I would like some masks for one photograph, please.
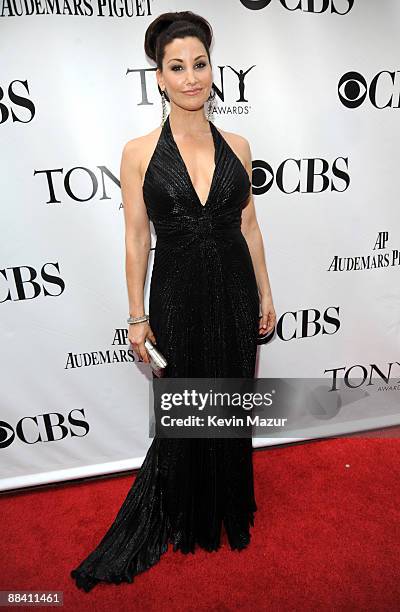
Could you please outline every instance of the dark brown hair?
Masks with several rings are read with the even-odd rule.
[[[213,36],[212,27],[206,19],[190,11],[182,11],[180,12],[170,12],[159,15],[148,27],[145,34],[144,47],[146,55],[156,63],[159,70],[162,70],[162,64],[165,53],[165,46],[177,38],[183,38],[187,36],[193,36],[198,38],[203,44],[206,50],[211,65],[210,48]]]

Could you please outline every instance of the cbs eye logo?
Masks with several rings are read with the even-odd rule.
[[[322,7],[319,2],[317,8],[314,4],[314,0],[298,0],[297,6],[294,7],[288,6],[289,0],[279,0],[279,2],[283,8],[289,11],[301,11],[307,13],[323,13],[329,10],[333,13],[341,15],[346,15],[352,9],[355,0],[347,0],[347,6],[344,12],[339,11],[336,4],[339,4],[342,9],[343,0],[338,1],[332,0],[322,0]],[[250,10],[261,10],[269,6],[272,0],[240,0],[241,4],[246,8]]]
[[[351,71],[344,74],[340,79],[338,85],[338,95],[341,102],[346,108],[353,109],[360,107],[368,96],[371,103],[375,108],[380,109],[389,107],[394,108],[399,108],[400,98],[397,93],[397,99],[396,104],[394,99],[393,92],[398,81],[397,76],[399,71],[389,71],[383,70],[373,77],[369,85],[363,75],[355,71]]]
[[[259,160],[253,160],[252,165],[252,191],[254,195],[261,195],[269,190],[272,186],[274,182],[274,173],[273,169],[270,164],[260,158]]]
[[[34,416],[25,416],[20,419],[13,428],[7,421],[0,420],[0,449],[8,448],[15,440],[31,445],[42,443],[57,442],[63,440],[68,437],[85,437],[89,432],[90,427],[87,421],[84,409],[73,408],[66,417],[60,413],[47,413]],[[82,415],[84,419],[78,418],[75,414]]]
[[[0,421],[0,448],[5,448],[12,444],[12,441],[13,443],[15,437],[15,433],[13,429],[8,423],[4,421]]]
[[[280,192],[289,195],[295,193],[321,193],[328,190],[339,192],[345,191],[350,186],[350,177],[348,169],[348,158],[338,157],[332,161],[317,157],[313,158],[288,158],[282,161],[275,169],[267,162],[261,159],[252,160],[252,195],[262,195],[269,191],[274,184]]]

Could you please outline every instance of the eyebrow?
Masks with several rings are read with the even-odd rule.
[[[183,62],[183,60],[179,58],[172,58],[166,63],[172,62],[170,61],[174,61]],[[195,58],[194,57],[194,61],[198,60],[199,58],[206,57],[205,54],[201,54],[203,55],[200,55]]]

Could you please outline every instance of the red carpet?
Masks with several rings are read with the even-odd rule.
[[[225,542],[218,552],[208,553],[201,550],[186,556],[170,549],[156,566],[136,577],[132,584],[110,585],[101,584],[89,593],[77,590],[68,572],[94,547],[113,519],[133,481],[133,475],[81,484],[72,484],[0,497],[3,534],[1,545],[0,589],[41,590],[59,590],[64,592],[64,610],[169,611],[213,610],[223,612],[232,610],[305,611],[311,610],[378,611],[398,609],[400,598],[400,491],[400,441],[396,439],[372,439],[342,438],[254,451],[255,482],[258,507],[250,547],[242,552],[231,551]]]

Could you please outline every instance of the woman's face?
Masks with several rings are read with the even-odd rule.
[[[196,109],[202,107],[210,94],[213,80],[211,66],[203,43],[196,37],[189,36],[182,39],[178,38],[166,45],[162,73],[157,69],[157,77],[161,90],[165,89],[170,101],[183,108]]]

